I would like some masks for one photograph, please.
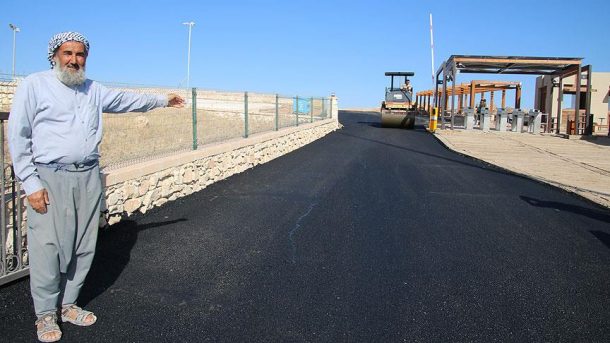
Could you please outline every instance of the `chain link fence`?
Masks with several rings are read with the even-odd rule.
[[[191,112],[190,108],[169,108],[158,108],[145,113],[134,112],[117,114],[105,113],[103,119],[103,125],[104,135],[100,147],[101,158],[100,163],[101,168],[117,168],[157,158],[178,152],[192,149],[192,135]],[[169,93],[176,93],[185,96],[185,91],[180,89],[157,88],[151,87],[136,87],[111,84],[105,84],[109,88],[117,90],[145,94],[165,96]]]
[[[114,86],[110,83],[108,87],[139,93],[165,95],[176,92],[185,98],[187,105],[183,108],[159,108],[146,113],[104,114],[104,137],[100,148],[102,168],[112,169],[164,156],[178,152],[197,149],[209,144],[247,137],[257,134],[326,119],[331,117],[330,98],[296,97],[291,97],[274,94],[243,92],[227,92],[194,88],[190,90],[163,88],[129,88]]]
[[[106,169],[114,169],[181,152],[200,148],[207,145],[250,136],[331,118],[332,111],[329,98],[319,97],[291,96],[264,93],[220,91],[216,90],[154,87],[114,83],[104,83],[108,88],[144,94],[166,95],[174,92],[185,98],[187,105],[183,108],[160,108],[144,113],[104,114],[103,123],[104,136],[100,146],[101,159],[100,166]],[[0,111],[9,112],[14,92],[21,78],[14,80],[0,76]],[[10,165],[10,157],[6,153],[5,162]],[[8,151],[6,139],[3,141],[6,151]]]

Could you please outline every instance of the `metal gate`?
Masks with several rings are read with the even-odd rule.
[[[11,163],[6,153],[6,145],[5,128],[9,113],[7,112],[0,112],[0,140],[2,144],[0,148],[0,167],[2,171],[0,183],[0,192],[3,196],[3,200],[0,204],[0,219],[2,248],[0,254],[1,258],[0,273],[0,286],[29,274],[26,229],[24,212],[24,193],[21,191],[19,182],[16,181]]]

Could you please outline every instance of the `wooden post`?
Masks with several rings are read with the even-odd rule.
[[[577,73],[575,76],[576,80],[575,84],[576,88],[575,101],[575,116],[574,120],[575,126],[575,134],[580,134],[579,132],[580,102],[580,97],[581,91],[580,93],[581,83],[581,77],[582,69],[580,64],[579,64],[577,69]]]
[[[440,113],[441,127],[443,129],[445,129],[445,124],[444,126],[445,120],[445,112],[447,105],[447,100],[448,100],[446,95],[447,93],[447,81],[446,70],[446,66],[443,66],[443,70],[442,97]]]
[[[489,110],[490,115],[491,114],[493,109],[494,103],[494,91],[491,91],[490,93],[490,97],[489,108],[488,106]]]
[[[455,62],[454,61],[452,68],[452,85],[451,104],[452,108],[451,109],[451,129],[455,128],[454,127],[455,106],[455,99],[456,85],[456,81],[457,75]]]
[[[473,81],[471,81],[470,92],[470,108],[475,108],[475,82]]]
[[[559,134],[560,132],[561,118],[562,110],[563,84],[563,77],[559,75],[559,83],[558,94],[557,103],[558,101],[557,110],[557,122],[556,133]]]
[[[585,114],[586,125],[585,134],[590,135],[592,135],[593,131],[592,122],[589,121],[590,114],[591,96],[591,87],[592,69],[591,65],[587,65],[589,66],[586,66],[587,70],[587,91],[586,95]]]
[[[553,120],[552,115],[552,105],[553,87],[553,83],[554,77],[550,77],[550,88],[548,84],[544,87],[546,87],[544,103],[545,112],[547,115],[547,127],[545,131],[547,133],[552,133],[552,124]]]
[[[517,85],[516,91],[515,102],[515,108],[520,108],[521,104],[521,85]]]
[[[501,104],[501,108],[503,108],[503,110],[506,106],[506,90],[502,90]]]

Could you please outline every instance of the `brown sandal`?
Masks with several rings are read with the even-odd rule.
[[[54,312],[43,316],[36,320],[35,324],[37,329],[37,337],[40,342],[56,342],[61,339],[62,333],[57,323],[57,316]],[[57,338],[48,338],[50,334],[58,334]]]
[[[68,322],[80,326],[90,326],[96,322],[97,318],[92,312],[84,310],[81,308],[73,304],[69,305],[65,305],[62,307],[61,316],[62,322]],[[76,313],[76,317],[67,315],[71,312]],[[88,318],[92,319],[89,321],[86,319]]]

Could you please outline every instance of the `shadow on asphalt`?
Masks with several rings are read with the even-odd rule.
[[[568,204],[552,201],[546,201],[522,195],[520,198],[527,203],[532,206],[539,207],[556,209],[561,211],[568,212],[583,216],[603,222],[610,223],[610,215],[607,211],[601,210],[597,210],[592,208],[588,208],[576,205]]]
[[[447,161],[453,162],[467,166],[505,175],[516,176],[516,175],[512,173],[475,159],[472,159],[472,162],[468,162],[460,159],[455,159],[424,151],[417,150],[394,144],[389,143],[382,141],[363,137],[348,133],[344,131],[339,131],[338,134],[347,136],[391,147],[430,157],[436,158]],[[423,129],[421,130],[416,129],[408,131],[418,134],[429,134],[427,130]],[[469,156],[461,155],[457,155],[469,158]],[[405,130],[403,129],[395,129],[398,130]]]
[[[400,130],[421,131],[427,131],[427,127],[424,125],[415,125],[415,129],[406,129],[398,127],[383,127],[380,122],[376,121],[359,121],[358,124],[365,124],[371,127],[377,128],[381,128],[385,130]]]
[[[78,302],[80,305],[85,306],[92,300],[104,292],[113,285],[128,264],[130,259],[132,249],[136,242],[138,237],[138,233],[150,229],[188,220],[181,217],[181,219],[138,225],[136,221],[130,220],[124,220],[100,232],[99,235],[96,250],[96,255],[89,273],[80,294]]]
[[[526,196],[520,196],[520,198],[531,206],[554,209],[565,212],[568,212],[583,216],[606,223],[610,223],[610,216],[607,211],[588,208],[580,206],[551,201],[545,201]],[[597,230],[589,231],[608,248],[610,249],[610,234]]]
[[[606,245],[606,247],[610,249],[610,234],[606,233],[606,232],[594,230],[595,231],[590,231],[592,234],[604,244]]]
[[[376,121],[359,121],[358,124],[365,124],[371,126],[371,127],[380,128],[382,127],[380,122]]]

